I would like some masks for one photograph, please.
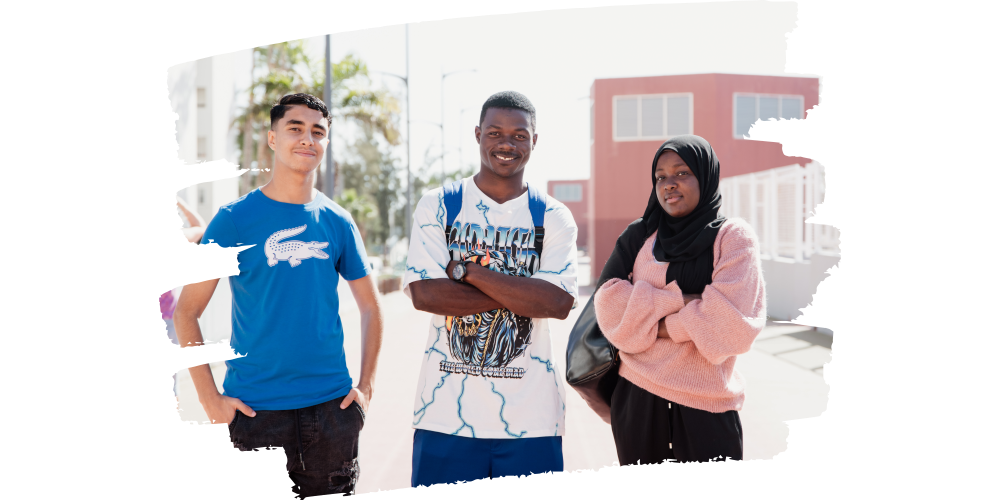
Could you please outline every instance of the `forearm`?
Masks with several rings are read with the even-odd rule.
[[[203,345],[203,338],[197,318],[183,314],[179,315],[175,310],[174,323],[179,343],[182,348]],[[204,364],[188,368],[197,393],[199,400],[203,402],[207,399],[220,395],[214,380],[209,364]]]
[[[206,224],[203,218],[198,214],[192,211],[180,200],[178,200],[178,206],[187,220],[191,227],[205,227]]]
[[[205,231],[205,227],[201,226],[195,226],[191,227],[182,229],[183,236],[190,242],[195,243],[199,243]]]
[[[378,357],[381,348],[383,335],[383,318],[380,307],[376,307],[362,313],[361,317],[362,337],[361,355],[362,359],[361,369],[357,387],[371,397],[376,374]]]
[[[676,295],[656,288],[645,281],[637,280],[634,285],[624,280],[613,278],[603,285],[595,294],[594,303],[596,318],[602,332],[613,345],[623,352],[632,354],[644,352],[652,347],[659,336],[659,326],[665,316],[683,308],[683,302],[678,288]]]
[[[531,318],[552,318],[565,319],[572,307],[574,300],[572,295],[552,284],[543,280],[505,275],[477,265],[468,265],[465,281],[515,314]]]
[[[490,311],[504,307],[503,305],[473,286],[446,279],[431,279],[411,282],[409,287],[414,306],[418,310],[446,316],[465,316]]]
[[[658,322],[657,331],[657,338],[670,338],[666,324],[666,317],[662,317]],[[682,294],[684,305],[686,307],[691,301],[702,299],[701,294]]]

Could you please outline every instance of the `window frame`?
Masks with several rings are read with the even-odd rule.
[[[561,183],[553,185],[553,198],[562,203],[578,203],[583,201],[583,185],[579,183]],[[570,200],[566,199],[561,199],[557,194],[557,189],[565,189],[570,187],[575,188],[574,191],[576,191],[579,195],[577,199]]]
[[[755,103],[755,118],[753,124],[760,119],[760,97],[773,97],[778,99],[778,120],[785,119],[780,117],[782,109],[782,99],[796,99],[800,101],[800,117],[792,119],[804,119],[805,111],[804,95],[743,92],[734,92],[732,99],[732,130],[733,138],[739,140],[753,140],[744,137],[737,132],[737,97],[754,97]]]
[[[668,117],[667,100],[671,97],[687,97],[689,105],[688,114],[688,134],[694,134],[693,120],[694,96],[693,92],[679,92],[675,93],[639,94],[617,95],[612,96],[612,142],[663,141],[676,136],[667,135],[668,125]],[[642,136],[642,98],[659,97],[663,99],[663,121],[662,125],[663,134],[659,136]],[[627,99],[635,97],[637,105],[637,137],[618,137],[617,107],[619,99]]]

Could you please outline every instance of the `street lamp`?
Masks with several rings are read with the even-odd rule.
[[[464,121],[464,112],[471,108],[462,107],[460,110],[460,118],[459,129],[460,131],[459,145],[458,149],[459,153],[459,170],[464,166],[463,162],[462,145],[462,132],[461,132]]]
[[[323,190],[328,197],[333,198],[335,177],[333,171],[333,114],[331,84],[331,49],[330,34],[325,35],[325,75],[323,91],[323,98],[331,119],[329,123],[327,150],[325,156],[325,170],[323,173]]]
[[[409,103],[409,99],[410,95],[408,83],[409,69],[409,47],[408,24],[405,25],[406,55],[406,76],[402,76],[391,73],[376,71],[371,71],[373,72],[398,78],[403,81],[406,91],[405,105],[407,121],[406,128],[406,161],[407,183],[406,193],[405,228],[404,236],[408,239],[410,235],[410,227],[412,216],[412,184],[410,154],[410,125],[411,119]]]
[[[468,72],[477,72],[477,69],[467,69],[454,71],[447,73],[443,73],[443,67],[441,79],[442,80],[441,89],[441,137],[442,141],[441,152],[442,174],[442,186],[444,185],[446,173],[444,159],[445,145],[444,122],[445,94],[444,91],[444,85],[446,77],[459,73]]]

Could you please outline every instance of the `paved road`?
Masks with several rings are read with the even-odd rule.
[[[750,352],[738,357],[737,366],[747,380],[747,398],[741,414],[744,432],[745,459],[769,459],[785,450],[788,431],[784,421],[819,416],[826,408],[828,388],[822,377],[822,366],[830,357],[831,337],[800,326],[769,324]],[[425,344],[430,314],[416,311],[403,293],[395,292],[382,298],[386,314],[385,337],[376,380],[376,390],[361,437],[359,460],[362,472],[358,487],[360,493],[409,487],[412,445],[412,416],[420,359]],[[595,469],[616,464],[617,458],[610,429],[571,388],[567,388],[566,435],[564,439],[565,470]],[[356,378],[360,367],[360,318],[348,288],[342,287],[342,316],[346,333],[345,346],[352,376]],[[206,417],[199,405],[186,370],[178,376],[181,414],[184,420],[204,421]],[[564,321],[550,321],[553,352],[564,352],[569,333],[579,313],[579,307]],[[220,384],[225,370],[224,363],[215,363],[213,369]],[[581,297],[582,304],[589,297]]]

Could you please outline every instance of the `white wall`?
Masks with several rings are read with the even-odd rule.
[[[188,164],[223,159],[237,164],[240,152],[235,142],[237,133],[230,126],[235,116],[247,102],[245,91],[250,83],[251,50],[245,50],[181,64],[168,69],[167,79],[170,99],[173,111],[178,114],[176,129],[178,145],[178,157]],[[219,207],[238,198],[238,177],[187,187],[178,193],[207,221],[211,221]],[[205,340],[211,342],[231,337],[231,293],[227,279],[222,279],[219,284],[200,321]],[[205,88],[206,105],[202,108],[197,107],[197,88]],[[206,139],[205,157],[198,159],[198,136]]]
[[[804,262],[795,262],[788,260],[780,260],[762,259],[762,263],[767,300],[767,311],[770,318],[777,320],[792,320],[799,316],[800,310],[810,304],[820,282],[828,276],[828,270],[839,262],[840,256],[813,254],[810,259]]]

